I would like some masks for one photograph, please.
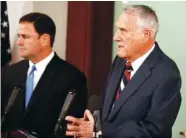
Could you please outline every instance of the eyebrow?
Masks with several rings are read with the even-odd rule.
[[[20,38],[20,36],[24,37],[28,37],[30,35],[23,34],[19,34],[18,32],[17,36],[19,36]]]
[[[126,29],[122,27],[117,27],[121,30],[123,30],[128,31]]]

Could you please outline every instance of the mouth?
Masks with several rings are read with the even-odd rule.
[[[24,48],[19,48],[20,51],[24,51]]]
[[[124,48],[124,46],[118,45],[118,48]]]

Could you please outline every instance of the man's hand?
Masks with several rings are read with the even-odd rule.
[[[84,114],[84,118],[76,118],[71,116],[67,116],[65,119],[66,121],[71,122],[71,124],[67,124],[67,128],[66,135],[69,136],[74,136],[80,138],[91,138],[93,137],[94,125],[95,124],[94,121],[93,116],[89,110],[86,110]]]

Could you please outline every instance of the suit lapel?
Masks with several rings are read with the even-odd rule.
[[[33,92],[32,96],[26,110],[28,111],[33,107],[40,97],[44,96],[45,95],[45,91],[47,91],[47,90],[50,86],[51,82],[52,84],[53,77],[55,76],[55,72],[57,75],[56,70],[58,68],[55,68],[56,59],[58,58],[57,55],[54,55],[54,56],[47,66],[37,85],[34,91]]]
[[[137,90],[145,81],[151,74],[151,72],[148,66],[148,65],[144,64],[146,65],[141,66],[141,68],[139,68],[139,69],[135,74],[131,80],[132,81],[129,81],[127,86],[125,88],[120,94],[120,96],[118,100],[116,101],[113,109],[110,113],[109,118],[108,116],[108,120],[111,120],[117,113],[123,105]]]
[[[125,65],[125,61],[120,59],[121,60],[117,63],[116,67],[117,66],[115,70],[113,70],[111,77],[107,86],[109,86],[106,89],[107,93],[106,96],[105,100],[106,99],[104,102],[103,113],[103,119],[106,119],[107,117],[108,116],[113,104],[113,101],[115,97],[116,92],[118,88],[119,82],[120,84],[121,76],[122,76]]]
[[[27,71],[29,66],[28,60],[25,60],[21,62],[23,62],[23,63],[18,70],[17,74],[15,75],[19,74],[17,75],[21,74],[22,75],[20,78],[20,76],[16,78],[17,82],[17,85],[19,85],[24,89],[19,93],[18,98],[16,101],[14,107],[15,105],[14,109],[18,110],[16,112],[20,113],[22,115],[24,113],[25,109],[24,102],[25,104],[25,91],[24,93],[25,89],[25,84],[27,75]]]

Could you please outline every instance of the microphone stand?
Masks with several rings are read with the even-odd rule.
[[[64,129],[65,124],[63,123],[61,123],[59,129],[56,131],[54,131],[54,137],[52,138],[66,138],[65,131],[65,127]]]
[[[1,127],[3,128],[4,123],[6,119],[7,113],[6,111],[1,120]]]
[[[19,86],[15,86],[8,100],[8,102],[5,108],[4,114],[2,118],[0,119],[2,120],[1,123],[1,127],[2,129],[5,122],[7,115],[12,107],[18,95],[22,90],[22,87],[18,85]]]

